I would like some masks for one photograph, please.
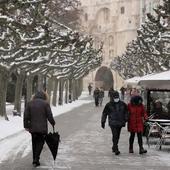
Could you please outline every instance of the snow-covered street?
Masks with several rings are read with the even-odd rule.
[[[14,116],[12,115],[12,111],[14,106],[8,104],[7,106],[7,110],[9,121],[3,120],[5,119],[1,117],[0,120],[0,126],[2,130],[1,129],[0,138],[0,153],[1,157],[0,158],[0,162],[1,162],[7,159],[10,157],[14,158],[17,153],[21,151],[23,152],[23,156],[24,156],[29,152],[31,151],[31,138],[29,133],[24,130],[23,125],[23,117],[18,116]],[[87,97],[87,92],[84,92],[80,98],[80,100],[67,104],[66,104],[62,106],[52,107],[53,114],[55,117],[67,112],[71,110],[84,104],[92,102],[92,100],[91,99],[87,100],[82,100]]]
[[[107,125],[104,131],[100,126],[100,122],[101,114],[103,107],[95,107],[91,96],[90,96],[73,103],[72,109],[68,104],[65,108],[63,105],[63,112],[62,113],[53,108],[53,113],[55,114],[58,112],[59,116],[56,115],[56,129],[60,132],[61,138],[61,142],[60,144],[57,158],[54,165],[54,162],[47,146],[45,145],[40,159],[41,165],[38,169],[49,169],[62,170],[62,169],[71,170],[126,170],[169,170],[170,168],[170,161],[169,157],[170,147],[169,145],[163,145],[162,151],[157,150],[153,144],[149,149],[147,145],[143,145],[149,152],[145,155],[139,155],[138,145],[136,140],[135,143],[134,154],[128,154],[128,142],[129,134],[126,128],[122,129],[119,146],[121,154],[119,156],[115,156],[111,151],[112,142],[111,141],[111,134],[110,129]],[[5,138],[0,140],[1,167],[0,169],[5,170],[28,170],[32,169],[32,159],[30,135],[26,131],[20,130],[22,131],[10,137]],[[109,98],[105,97],[105,102],[107,102]],[[61,114],[65,112],[68,112],[65,114]],[[65,110],[67,107],[67,111]],[[144,142],[145,144],[145,137]]]

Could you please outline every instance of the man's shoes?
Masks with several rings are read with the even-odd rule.
[[[117,150],[115,151],[115,155],[119,155],[121,153],[119,152],[121,151]]]
[[[38,160],[37,162],[33,162],[33,166],[36,167],[40,166],[40,162]]]
[[[140,147],[139,154],[142,154],[147,153],[147,149],[146,151],[143,147],[141,149]]]
[[[115,147],[112,147],[112,152],[114,153],[116,151]]]

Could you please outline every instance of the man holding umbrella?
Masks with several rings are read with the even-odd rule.
[[[41,151],[42,151],[45,140],[48,130],[48,126],[47,119],[51,124],[53,126],[55,125],[55,121],[53,117],[51,109],[49,104],[47,101],[47,94],[43,91],[38,91],[34,96],[32,100],[27,104],[24,113],[24,128],[31,133],[32,138],[32,142],[33,160],[33,166],[35,167],[40,166],[40,162],[39,162]]]

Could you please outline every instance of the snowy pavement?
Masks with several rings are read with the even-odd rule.
[[[0,163],[8,158],[11,154],[11,151],[15,151],[15,153],[12,153],[15,157],[20,150],[24,150],[26,153],[31,151],[31,147],[32,146],[28,145],[31,141],[30,135],[29,133],[25,133],[25,131],[23,127],[23,116],[13,116],[12,111],[14,107],[12,104],[11,106],[8,102],[7,107],[7,113],[9,120],[9,121],[4,120],[4,118],[2,117],[0,117],[0,125],[1,129],[0,138]],[[67,104],[61,105],[63,106],[52,107],[52,110],[53,114],[55,117],[65,113],[69,111],[86,103],[88,103],[92,102],[92,98],[86,99],[88,95],[88,92],[83,92],[82,96],[77,101]],[[22,114],[24,109],[23,110],[23,105],[22,108]],[[25,153],[22,154],[25,155]],[[12,138],[12,143],[11,141]]]
[[[120,139],[119,148],[121,152],[120,156],[115,156],[111,151],[112,142],[111,141],[111,133],[110,129],[107,125],[104,131],[100,126],[100,122],[101,114],[103,107],[96,107],[89,96],[89,100],[83,100],[86,103],[67,112],[67,114],[62,114],[55,118],[56,122],[57,129],[61,135],[61,142],[59,147],[58,155],[54,165],[54,162],[47,146],[45,145],[40,159],[41,165],[38,169],[47,170],[116,170],[170,170],[170,145],[163,145],[162,151],[158,151],[153,143],[149,149],[146,144],[144,146],[149,152],[145,155],[139,155],[138,151],[138,147],[137,140],[135,140],[134,148],[135,154],[128,154],[128,142],[129,134],[126,128],[123,128]],[[31,146],[30,135],[23,130],[21,133],[0,141],[0,153],[2,157],[1,159],[0,170],[27,170],[34,169],[31,164],[32,160]],[[5,147],[8,147],[12,150],[5,151]],[[106,97],[105,102],[109,99]],[[11,148],[8,146],[13,146]],[[144,141],[145,144],[145,138]]]

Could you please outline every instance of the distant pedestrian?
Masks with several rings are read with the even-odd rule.
[[[92,89],[92,85],[90,83],[88,86],[89,95],[91,95]]]
[[[99,104],[99,97],[100,93],[99,95],[100,92],[98,87],[97,86],[93,93],[93,95],[95,102],[95,103],[96,108]]]
[[[38,91],[30,102],[27,103],[26,108],[24,112],[24,128],[31,133],[32,139],[32,143],[33,161],[33,166],[35,167],[40,166],[40,162],[39,162],[41,151],[42,151],[45,140],[45,137],[48,132],[48,126],[47,119],[51,124],[53,126],[55,125],[55,121],[53,117],[51,109],[49,104],[47,101],[47,96],[45,92],[43,91]]]
[[[114,91],[115,91],[113,87],[111,87],[108,92],[108,97],[110,97],[111,93],[112,95]]]
[[[139,154],[142,154],[147,152],[148,151],[143,148],[143,141],[142,136],[144,129],[144,121],[147,120],[148,116],[143,104],[142,105],[143,100],[141,96],[134,96],[133,98],[132,96],[130,103],[128,105],[129,116],[128,123],[128,131],[130,132],[129,145],[129,153],[134,153],[133,146],[135,135],[135,133],[137,133],[139,148]]]
[[[121,95],[121,100],[125,101],[124,100],[124,99],[126,88],[124,88],[123,85],[120,89]]]
[[[105,126],[105,123],[108,116],[108,122],[112,132],[112,143],[113,141],[112,152],[116,153],[114,154],[119,156],[120,152],[118,148],[118,144],[120,136],[122,126],[123,127],[124,127],[127,121],[128,117],[128,113],[127,106],[124,102],[120,100],[119,95],[120,94],[116,91],[110,93],[110,98],[111,98],[110,102],[107,103],[103,111],[101,121],[101,126],[104,130]]]
[[[104,91],[102,87],[99,89],[99,105],[102,106],[104,95]]]

